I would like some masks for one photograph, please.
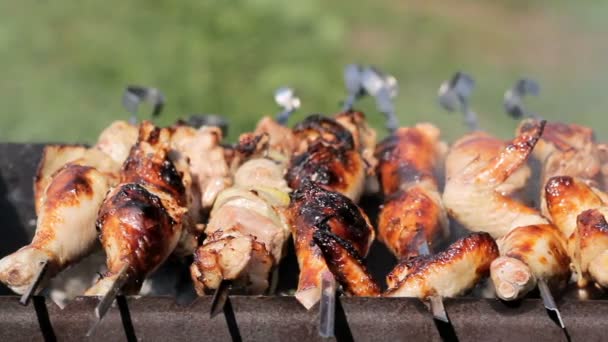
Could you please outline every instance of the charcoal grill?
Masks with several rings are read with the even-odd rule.
[[[540,299],[527,299],[508,305],[497,300],[467,297],[445,300],[445,306],[452,323],[452,329],[436,325],[424,304],[417,299],[395,298],[357,298],[341,297],[336,319],[336,340],[372,341],[377,339],[401,341],[439,341],[457,336],[460,341],[566,341],[566,335],[547,315]],[[291,296],[230,296],[236,325],[230,327],[222,316],[209,319],[211,296],[198,298],[186,304],[178,304],[174,298],[160,296],[126,297],[123,313],[117,308],[111,309],[90,340],[95,341],[121,341],[128,337],[146,341],[186,341],[191,340],[228,341],[236,329],[244,341],[311,341],[322,340],[318,335],[318,310],[307,311]],[[82,341],[94,317],[95,298],[79,297],[61,309],[51,301],[37,296],[29,306],[19,305],[19,298],[0,285],[0,341],[41,340]],[[32,181],[44,144],[0,143],[0,256],[4,256],[29,242],[35,230]],[[576,299],[576,291],[572,290],[558,301],[572,341],[605,341],[605,329],[608,325],[608,301],[602,299],[580,300]],[[392,257],[381,245],[376,243],[367,262],[376,279],[381,280],[394,264]],[[279,293],[295,288],[297,281],[297,264],[292,250],[280,269]],[[371,210],[376,207],[377,199],[370,198],[365,202]]]

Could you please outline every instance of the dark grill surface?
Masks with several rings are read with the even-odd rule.
[[[565,334],[548,317],[540,299],[529,299],[508,305],[493,299],[460,298],[444,300],[457,337],[462,341],[566,341]],[[337,336],[342,337],[349,328],[355,341],[440,341],[442,336],[450,337],[442,327],[438,329],[425,306],[419,300],[398,298],[341,298],[342,306],[336,317]],[[178,305],[173,297],[129,297],[128,303],[129,312],[135,334],[140,341],[229,341],[231,336],[223,316],[209,319],[210,297],[199,298],[186,305]],[[94,317],[95,298],[78,298],[62,310],[49,300],[45,301],[39,296],[27,307],[21,306],[9,290],[0,286],[0,307],[0,341],[35,341],[55,338],[60,341],[82,341]],[[0,144],[0,258],[28,243],[35,229],[32,182],[43,144]],[[318,311],[316,307],[308,312],[291,296],[258,297],[230,296],[240,334],[245,341],[308,341],[321,340],[318,336]],[[558,302],[572,341],[607,341],[606,330],[608,323],[608,300],[578,301],[569,293],[567,298]],[[118,308],[112,308],[90,340],[95,341],[118,341],[127,339]],[[394,264],[394,260],[379,243],[371,251],[368,263],[376,279],[381,280]],[[281,266],[279,292],[295,288],[297,279],[297,265],[292,251]],[[376,202],[369,198],[368,207],[375,208]]]

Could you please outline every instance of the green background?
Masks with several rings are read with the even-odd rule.
[[[188,113],[203,112],[225,114],[231,121],[231,140],[239,132],[251,129],[260,116],[278,111],[271,97],[275,88],[287,84],[297,89],[304,105],[294,120],[312,112],[333,113],[344,96],[342,71],[345,64],[355,62],[376,65],[395,75],[401,85],[396,107],[403,125],[426,119],[439,125],[449,141],[466,131],[460,115],[444,113],[435,103],[438,84],[457,70],[468,71],[478,81],[471,104],[479,114],[483,128],[503,137],[511,136],[516,123],[502,113],[503,92],[522,76],[534,77],[542,84],[541,97],[528,100],[529,107],[550,120],[574,121],[593,126],[601,139],[608,139],[608,121],[604,119],[608,99],[605,88],[608,84],[608,1],[407,1],[385,0],[358,2],[342,0],[284,1],[257,0],[245,1],[41,1],[0,1],[0,104],[0,141],[44,141],[93,142],[100,130],[113,120],[128,117],[120,104],[125,84],[140,84],[158,87],[166,94],[168,102],[160,123],[167,124]],[[359,104],[377,127],[381,127],[381,116],[375,114],[373,101],[369,99]]]

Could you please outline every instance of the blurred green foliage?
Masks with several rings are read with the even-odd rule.
[[[607,1],[499,1],[463,0],[446,2],[385,0],[358,2],[341,0],[281,1],[262,0],[232,1],[116,1],[55,1],[23,0],[0,2],[0,62],[3,72],[0,78],[0,141],[42,141],[93,142],[100,130],[113,120],[127,117],[120,101],[125,84],[154,85],[165,92],[168,102],[159,123],[167,124],[189,113],[220,113],[229,117],[231,124],[231,138],[253,127],[259,116],[278,111],[271,96],[277,87],[288,84],[297,89],[304,105],[294,121],[311,112],[333,113],[344,96],[342,71],[345,64],[355,62],[377,65],[396,76],[401,86],[397,106],[403,125],[426,119],[437,123],[450,141],[466,131],[460,115],[444,113],[436,104],[436,91],[439,84],[457,70],[464,70],[476,77],[477,87],[473,97],[473,106],[480,116],[482,127],[503,137],[511,135],[516,124],[502,112],[503,92],[524,74],[541,82],[541,97],[527,101],[533,110],[551,120],[575,121],[595,127],[600,138],[608,139],[608,121],[603,119],[608,100],[604,90],[608,83]],[[360,104],[378,128],[383,127],[370,98]]]

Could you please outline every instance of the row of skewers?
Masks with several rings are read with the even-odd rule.
[[[146,121],[137,124],[117,121],[104,130],[94,146],[47,145],[34,182],[37,228],[32,243],[0,260],[0,280],[27,300],[46,281],[90,254],[99,240],[106,254],[107,270],[84,295],[102,296],[96,313],[101,320],[117,294],[137,294],[146,278],[171,256],[194,257],[189,270],[198,295],[216,293],[212,311],[219,312],[230,291],[251,294],[271,293],[276,283],[278,266],[285,254],[288,239],[293,238],[300,273],[295,297],[308,310],[321,301],[321,335],[331,336],[336,288],[355,296],[414,297],[429,301],[435,318],[449,321],[441,299],[464,294],[489,275],[497,297],[508,302],[522,298],[538,286],[548,306],[556,310],[551,294],[563,290],[573,276],[579,286],[608,286],[608,226],[604,175],[608,175],[606,146],[595,141],[592,129],[573,124],[547,123],[522,109],[521,96],[535,87],[529,80],[523,80],[510,92],[505,106],[514,115],[534,116],[521,122],[513,139],[506,142],[480,130],[466,100],[474,84],[467,74],[458,73],[440,88],[440,103],[449,110],[461,109],[472,131],[449,146],[441,140],[440,130],[428,122],[400,128],[392,100],[397,90],[396,79],[373,68],[351,65],[345,71],[348,97],[341,112],[331,117],[313,114],[291,128],[284,126],[289,116],[299,105],[299,99],[287,88],[277,98],[285,109],[277,118],[263,117],[253,132],[243,134],[235,145],[224,145],[222,129],[215,126],[194,127],[182,121],[164,129]],[[388,287],[384,292],[365,267],[365,258],[376,235],[399,260],[386,279]],[[389,136],[380,143],[362,113],[353,109],[355,101],[365,94],[375,96],[380,112],[386,115]],[[520,191],[534,182],[528,160],[532,155],[541,167],[538,208],[527,204]],[[365,192],[379,191],[384,198],[375,228],[367,215],[357,204]],[[450,218],[471,232],[450,244]]]

